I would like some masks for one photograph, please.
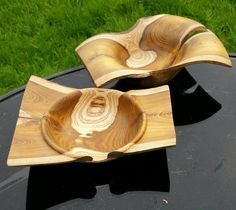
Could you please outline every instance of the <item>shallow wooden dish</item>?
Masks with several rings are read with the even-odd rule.
[[[95,160],[106,159],[108,154],[111,152],[124,152],[142,137],[146,128],[146,116],[139,106],[131,96],[115,90],[91,88],[89,89],[84,89],[73,92],[60,99],[51,107],[46,115],[42,119],[42,127],[43,135],[48,144],[61,153],[74,158],[79,158],[83,155],[92,157]]]
[[[144,86],[162,85],[167,83],[171,79],[178,74],[182,67],[195,63],[206,62],[218,64],[226,66],[232,66],[229,56],[223,45],[214,33],[209,30],[203,25],[193,20],[187,18],[171,15],[163,14],[139,19],[135,25],[129,31],[118,33],[106,33],[94,36],[81,43],[75,50],[85,65],[93,79],[97,87],[101,86],[114,79],[123,77],[144,78],[142,82]]]
[[[104,128],[113,120],[102,120],[96,129],[101,131],[93,131],[94,127],[91,125],[89,130],[84,130],[82,125],[82,132],[72,131],[70,117],[73,116],[73,110],[77,110],[76,106],[80,100],[84,92],[98,89],[86,89],[88,90],[70,88],[42,79],[38,77],[32,76],[27,84],[22,101],[16,127],[11,146],[7,162],[8,166],[47,164],[75,161],[94,162],[106,161],[124,155],[166,147],[173,146],[176,144],[176,139],[173,121],[169,89],[167,86],[142,90],[133,90],[125,93],[113,90],[108,91],[112,97],[105,97],[112,99],[112,105],[117,104],[118,106],[116,117],[112,124],[108,128]],[[87,100],[83,100],[85,106],[84,110],[101,117],[104,108],[115,115],[115,106],[107,106],[110,102],[99,97],[90,95]],[[114,98],[119,98],[119,102],[114,102]],[[105,92],[99,93],[104,97]],[[62,141],[59,138],[63,136]],[[89,145],[85,144],[90,141]],[[76,111],[74,113],[82,113]],[[112,126],[116,126],[113,130]],[[80,149],[72,149],[79,147]],[[100,132],[101,136],[97,132]],[[101,141],[100,143],[95,141]]]

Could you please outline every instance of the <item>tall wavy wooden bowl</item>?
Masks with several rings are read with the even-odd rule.
[[[122,92],[114,90],[90,88],[73,92],[60,99],[51,107],[46,115],[42,119],[42,132],[45,139],[49,145],[57,151],[73,158],[79,158],[85,156],[89,156],[93,158],[93,160],[102,160],[106,159],[108,154],[115,151],[123,152],[130,147],[141,138],[146,128],[146,116],[131,96]]]
[[[75,50],[85,65],[93,79],[95,84],[99,87],[112,80],[118,78],[128,77],[139,78],[145,78],[142,83],[148,86],[164,84],[177,75],[181,68],[187,65],[196,63],[207,62],[227,66],[232,66],[229,56],[223,45],[216,35],[200,23],[187,18],[171,15],[163,14],[139,19],[135,25],[126,32],[116,33],[106,33],[94,36],[81,43]]]

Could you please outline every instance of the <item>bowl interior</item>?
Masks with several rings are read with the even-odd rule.
[[[87,155],[92,156],[99,153],[103,154],[115,151],[124,151],[141,138],[146,128],[146,117],[138,105],[131,96],[120,91],[103,89],[90,88],[73,92],[62,98],[53,105],[42,119],[42,129],[43,135],[48,144],[58,151],[67,155],[74,157],[81,157],[81,152],[86,152]]]

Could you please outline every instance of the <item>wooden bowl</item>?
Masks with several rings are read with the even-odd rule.
[[[131,96],[122,92],[114,90],[92,88],[80,90],[70,93],[59,100],[51,107],[46,115],[42,119],[42,127],[43,135],[48,144],[57,151],[73,158],[79,158],[82,156],[90,156],[95,160],[106,159],[108,154],[115,151],[119,152],[123,152],[126,150],[141,138],[146,128],[146,116],[138,105]]]
[[[95,84],[99,87],[112,80],[118,78],[126,77],[145,78],[142,83],[146,86],[160,85],[164,84],[177,75],[181,68],[187,65],[195,63],[206,62],[218,64],[226,66],[232,66],[229,56],[223,45],[214,33],[209,30],[203,25],[193,20],[187,18],[171,15],[163,14],[139,19],[135,25],[129,31],[118,33],[106,33],[94,36],[81,43],[75,50],[85,65],[93,79]]]
[[[75,161],[84,162],[97,162],[110,160],[123,156],[177,145],[176,144],[176,136],[172,113],[170,93],[168,86],[164,86],[147,89],[131,90],[124,93],[118,91],[110,90],[109,94],[95,92],[97,94],[106,95],[107,100],[93,96],[85,100],[86,90],[73,88],[60,85],[32,75],[25,89],[7,161],[8,166],[29,166],[33,165],[62,163]],[[100,117],[94,118],[94,113],[98,113],[99,117],[104,110],[104,103],[106,111],[110,111],[111,116],[104,120],[96,123],[99,127],[93,127],[94,124],[88,123],[88,127],[84,126],[87,122],[81,124],[83,129],[78,131],[72,127],[72,118],[76,118],[82,109],[83,111],[80,120],[84,119],[84,115],[88,110],[92,118],[92,122],[98,121]],[[89,107],[77,105],[82,102]],[[78,145],[82,146],[77,150],[73,150]],[[94,94],[93,89],[89,89],[91,95]],[[114,122],[107,128],[108,124],[112,122],[114,116]],[[115,100],[119,96],[119,103]],[[108,152],[117,150],[122,152]],[[81,74],[86,73],[81,70]],[[100,131],[94,131],[95,128]]]

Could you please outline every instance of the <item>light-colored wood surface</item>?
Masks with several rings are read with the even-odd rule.
[[[115,97],[119,98],[115,103],[119,108],[111,107],[112,113],[121,114],[114,119],[110,116],[96,128],[92,126],[85,133],[85,127],[78,128],[77,115],[79,111],[78,99],[82,96],[84,90],[79,90],[62,86],[34,76],[32,76],[27,84],[20,109],[19,116],[8,158],[7,164],[11,166],[46,164],[68,162],[77,160],[84,161],[83,157],[89,156],[93,158],[92,162],[108,160],[108,153],[115,150],[122,152],[122,155],[165,147],[172,146],[176,144],[175,132],[174,128],[169,90],[168,86],[142,90],[134,90],[123,93],[118,91],[110,90],[112,100]],[[91,93],[92,89],[88,89],[86,94],[91,94],[82,105],[93,104],[92,111],[89,105],[86,110],[92,113],[103,113],[103,109],[104,99],[95,95],[98,93]],[[103,133],[102,140],[105,145],[100,145],[92,134],[91,141],[94,140],[93,144],[85,145],[88,138],[80,136],[81,132],[85,135],[89,133],[92,129],[98,130],[93,133],[99,132]],[[74,153],[68,153],[72,147],[68,147],[67,142],[63,142],[66,138],[74,146],[74,140],[79,139],[75,146],[79,146],[83,145],[82,148]],[[110,136],[116,138],[113,132],[117,133],[116,145],[110,142],[106,133],[110,128]],[[46,117],[54,121],[53,124],[47,122]],[[63,136],[62,141],[58,141],[57,135]],[[113,130],[112,126],[117,124],[121,125]],[[67,132],[68,126],[72,130],[73,127],[73,132]],[[85,116],[81,116],[80,120],[87,120]],[[54,135],[50,134],[56,130],[60,131]],[[70,138],[74,131],[76,138]],[[46,128],[42,133],[41,127]],[[44,134],[51,137],[45,138]],[[105,126],[106,130],[101,131]],[[55,149],[59,145],[60,149]],[[71,112],[69,115],[64,114]],[[110,122],[111,126],[107,127]],[[135,125],[131,125],[134,121]]]
[[[114,90],[89,88],[90,89],[84,89],[73,92],[60,99],[51,107],[46,115],[42,119],[43,136],[50,146],[59,152],[74,158],[78,158],[82,155],[89,156],[95,160],[106,159],[108,154],[113,151],[124,152],[140,139],[144,133],[146,128],[146,116],[131,95]]]
[[[174,77],[183,66],[195,63],[206,62],[218,64],[226,66],[232,66],[229,56],[223,45],[216,35],[209,30],[203,25],[193,20],[182,17],[170,15],[156,15],[139,19],[135,25],[128,31],[120,33],[108,33],[97,35],[88,39],[82,43],[76,48],[76,52],[83,62],[88,70],[97,86],[101,86],[110,81],[117,78],[128,77],[144,78],[148,77],[144,84],[153,83],[160,85],[164,84]]]

